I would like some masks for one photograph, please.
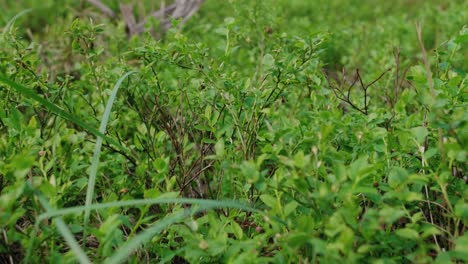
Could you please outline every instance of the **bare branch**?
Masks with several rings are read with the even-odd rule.
[[[153,13],[147,17],[137,24],[137,29],[138,33],[143,33],[145,25],[151,17],[161,20],[161,28],[164,32],[169,29],[171,25],[170,21],[165,18],[170,17],[174,19],[178,19],[183,18],[179,25],[184,25],[198,10],[205,0],[176,0],[176,2],[166,7],[164,5],[157,11]]]
[[[352,89],[359,78],[359,74],[358,73],[354,80],[352,84],[349,86],[346,98],[347,98],[348,101],[350,101],[350,95],[351,89]]]
[[[382,73],[382,74],[369,84],[366,86],[366,89],[371,86],[382,78],[387,72],[391,70],[392,69],[388,69],[386,70]]]
[[[129,5],[120,4],[120,9],[125,22],[129,31],[129,36],[132,36],[139,33],[137,30],[137,26],[135,18],[133,14],[133,8]]]
[[[196,0],[191,8],[190,9],[185,15],[183,19],[180,24],[181,25],[185,24],[199,9],[204,0]]]
[[[399,88],[399,80],[400,62],[400,56],[401,50],[399,46],[398,48],[393,51],[395,63],[395,71],[394,90],[394,98],[392,103],[393,107],[396,103],[398,98]]]
[[[101,0],[88,0],[89,3],[93,5],[106,15],[110,17],[111,18],[115,18],[116,16],[115,12],[107,6],[100,1]]]
[[[420,23],[416,23],[416,31],[422,54],[422,59],[425,66],[426,73],[428,81],[429,87],[430,88],[432,97],[435,97],[435,94],[433,81],[432,74],[429,63],[427,54],[422,37],[422,27]]]
[[[144,27],[147,22],[148,22],[150,18],[159,19],[161,20],[161,25],[165,25],[166,23],[166,17],[170,15],[175,9],[176,7],[176,3],[174,3],[166,7],[164,3],[165,2],[163,2],[160,9],[158,11],[154,12],[147,17],[145,17],[142,21],[137,24],[137,30],[138,34],[140,34],[144,31]]]
[[[169,29],[171,25],[169,17],[175,19],[181,19],[179,27],[185,24],[199,9],[205,0],[176,0],[175,3],[166,6],[163,0],[160,8],[158,11],[154,12],[147,16],[141,21],[137,22],[133,14],[132,6],[128,5],[120,4],[120,10],[129,31],[129,36],[141,34],[145,31],[145,26],[150,18],[160,19],[160,31],[163,33]],[[88,2],[94,6],[110,18],[116,18],[117,14],[111,9],[99,0],[88,0]],[[158,33],[152,35],[157,38]]]
[[[353,81],[347,89],[346,94],[344,92],[345,89],[341,89],[337,86],[341,86],[344,84],[338,84],[338,83],[334,86],[330,81],[325,71],[324,73],[327,81],[330,87],[337,98],[350,106],[354,109],[360,112],[365,115],[368,115],[368,108],[369,104],[368,97],[368,88],[381,79],[390,69],[388,69],[380,75],[374,80],[370,83],[366,85],[363,80],[359,71],[359,69],[356,69],[356,73]],[[354,87],[358,80],[359,80],[361,87],[364,92],[364,106],[361,108],[354,104],[351,99],[351,91],[353,87]],[[345,71],[343,68],[343,83],[345,78]]]

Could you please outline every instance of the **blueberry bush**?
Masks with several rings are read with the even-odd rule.
[[[468,263],[468,198],[467,159],[468,127],[467,100],[468,8],[466,1],[406,0],[384,1],[358,0],[234,0],[226,1],[206,0],[190,19],[169,18],[167,30],[157,32],[163,22],[150,18],[141,34],[128,35],[129,25],[120,18],[107,16],[88,1],[2,1],[0,8],[0,103],[0,263],[401,263]],[[164,1],[108,1],[102,1],[118,14],[119,4],[126,3],[137,18],[165,6]]]

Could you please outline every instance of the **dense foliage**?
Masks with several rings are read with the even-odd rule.
[[[177,20],[159,41],[154,38],[149,27],[159,24],[153,20],[144,35],[127,38],[124,22],[106,17],[84,1],[1,1],[0,75],[0,262],[51,263],[97,262],[244,263],[468,263],[467,112],[467,59],[468,55],[467,1],[398,0],[392,1],[358,0],[261,0],[206,1],[199,12],[180,28]],[[155,8],[153,1],[138,1],[136,11]],[[117,11],[119,1],[105,1]]]

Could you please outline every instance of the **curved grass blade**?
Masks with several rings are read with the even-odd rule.
[[[91,164],[86,197],[85,205],[87,206],[91,205],[94,194],[94,190],[99,161],[101,150],[102,145],[103,137],[98,135],[95,146]],[[130,75],[136,73],[136,71],[130,71],[125,74],[119,79],[115,85],[109,98],[103,115],[99,129],[99,133],[103,135],[105,133],[107,125],[111,111],[113,105],[118,91],[123,81]],[[84,225],[85,230],[89,220],[90,210],[85,210]]]
[[[118,207],[127,207],[157,204],[191,204],[209,208],[229,208],[238,209],[255,213],[265,214],[264,212],[233,200],[220,200],[222,201],[200,199],[184,198],[155,198],[151,199],[145,199],[129,200],[96,204],[92,204],[87,206],[79,206],[60,209],[55,209],[44,213],[38,216],[37,221],[41,221],[45,219],[55,217],[73,214],[79,214],[86,210],[97,210]]]
[[[155,235],[159,233],[166,228],[171,225],[179,222],[183,220],[188,216],[201,210],[200,209],[191,211],[187,210],[181,211],[171,215],[165,217],[149,228],[143,231],[128,241],[122,246],[116,250],[116,253],[106,260],[104,263],[109,264],[123,263],[139,246],[152,239]]]
[[[55,210],[48,210],[37,218],[37,223],[47,218],[56,217],[72,214],[79,214],[85,211],[96,210],[114,207],[134,206],[154,204],[173,204],[171,203],[199,205],[200,207],[192,211],[192,214],[209,209],[220,208],[233,208],[258,213],[264,214],[264,212],[248,206],[236,201],[228,200],[222,201],[186,198],[157,198],[153,199],[130,200],[97,204],[93,204],[86,206],[81,206]],[[125,243],[111,258],[107,259],[105,263],[122,263],[139,247],[160,232],[169,226],[182,220],[189,215],[189,211],[185,210],[183,211],[166,217],[161,220],[148,229],[135,236],[135,237]]]
[[[0,74],[0,82],[6,84],[21,94],[25,97],[33,100],[39,103],[45,107],[50,111],[67,120],[70,121],[96,136],[104,139],[111,144],[117,147],[119,150],[132,156],[132,154],[118,142],[112,138],[108,137],[90,125],[84,122],[78,118],[45,99],[32,90],[5,77]]]
[[[86,264],[90,264],[91,262],[74,237],[74,236],[63,220],[59,217],[55,219],[57,228],[60,233],[80,263]],[[49,204],[45,197],[40,193],[38,191],[34,191],[34,192],[42,206],[48,212],[54,210]],[[29,256],[31,252],[32,244],[30,244],[30,248],[28,249],[28,253],[25,260],[29,259]],[[38,223],[41,221],[36,221],[35,227],[38,227]],[[32,189],[30,185],[28,186]]]
[[[149,228],[143,231],[128,241],[122,246],[118,249],[117,249],[115,254],[106,260],[104,263],[109,264],[116,264],[125,262],[129,256],[135,252],[140,246],[150,240],[156,235],[171,225],[180,222],[187,217],[195,214],[202,211],[212,209],[218,207],[212,205],[204,206],[194,209],[187,209],[183,211],[178,212],[170,216],[167,216]]]
[[[4,38],[6,33],[9,32],[9,31],[11,27],[18,18],[32,11],[32,9],[31,8],[22,11],[17,14],[10,20],[9,21],[4,28],[2,33],[2,37]]]
[[[156,198],[154,199],[150,199],[130,200],[97,204],[92,204],[88,206],[81,206],[49,211],[48,211],[40,215],[37,219],[37,221],[41,221],[47,218],[55,217],[72,214],[79,214],[86,210],[96,210],[114,207],[134,206],[156,204],[171,204],[173,203],[198,205],[199,207],[191,214],[210,209],[221,208],[231,208],[258,213],[265,215],[267,213],[251,207],[239,202],[230,200],[219,201],[213,200],[183,198]],[[126,243],[111,258],[107,259],[105,263],[122,263],[140,246],[149,240],[157,234],[169,226],[182,220],[188,215],[186,210],[164,218],[148,229],[140,233]],[[275,217],[271,218],[286,226],[287,224],[283,221]]]
[[[31,229],[30,239],[28,243],[28,248],[27,248],[25,256],[22,262],[23,263],[31,263],[30,258],[32,254],[33,246],[34,248],[34,243],[37,238],[39,227],[40,222],[38,221],[36,221],[32,230]]]

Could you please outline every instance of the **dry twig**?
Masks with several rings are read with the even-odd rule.
[[[422,54],[422,59],[425,66],[426,73],[430,90],[431,90],[431,95],[435,98],[435,94],[433,81],[432,74],[429,63],[427,54],[422,37],[422,28],[420,23],[416,23],[416,31]]]
[[[170,19],[181,19],[179,26],[181,26],[187,22],[199,9],[205,0],[176,0],[175,2],[167,6],[162,2],[161,8],[157,11],[152,13],[141,20],[142,21],[137,22],[133,14],[133,9],[131,5],[120,4],[120,10],[126,25],[127,25],[129,36],[142,34],[145,30],[145,26],[151,18],[158,19],[160,20],[160,31],[163,33],[171,27]],[[115,12],[99,0],[88,0],[88,2],[94,6],[110,18],[116,18],[117,16]]]
[[[99,0],[88,0],[88,2],[95,6],[97,8],[106,15],[112,18],[115,18],[116,16],[115,12],[104,4]]]
[[[340,88],[345,84],[345,72],[343,68],[343,80],[341,84],[336,84],[340,86],[339,87],[332,84],[326,74],[325,75],[329,85],[332,90],[337,98],[350,106],[354,109],[364,114],[364,115],[368,115],[369,98],[368,91],[369,88],[383,77],[390,69],[388,69],[375,79],[367,85],[363,82],[359,69],[356,69],[356,76],[350,86],[344,92],[344,88]],[[363,106],[362,108],[353,103],[351,99],[351,91],[354,86],[358,80],[364,93],[363,100]]]

